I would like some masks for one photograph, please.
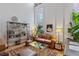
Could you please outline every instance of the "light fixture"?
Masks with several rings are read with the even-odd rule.
[[[35,7],[43,3],[34,3],[34,5]]]
[[[62,32],[62,28],[56,28],[56,32],[61,33]]]
[[[62,33],[63,29],[61,28],[56,28],[56,32],[58,35],[57,36],[58,38],[58,42],[60,38],[59,39],[60,35],[59,37],[60,33]]]

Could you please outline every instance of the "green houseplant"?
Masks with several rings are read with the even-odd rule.
[[[43,28],[43,26],[39,25],[37,27],[36,35],[38,36],[44,33]]]
[[[79,42],[79,12],[74,11],[72,14],[72,22],[70,22],[70,28],[68,28],[68,32],[70,33],[73,38],[72,40],[78,42]]]

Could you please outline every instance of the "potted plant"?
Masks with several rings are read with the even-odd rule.
[[[37,27],[36,35],[38,36],[43,34],[44,33],[43,28],[43,26],[39,25]]]
[[[63,50],[64,48],[63,49],[64,46],[62,42],[60,41],[59,41],[55,43],[55,49],[59,50]]]
[[[79,42],[79,12],[73,12],[72,14],[73,18],[71,23],[70,21],[70,27],[68,29],[68,33],[70,33],[70,36],[73,38],[67,38],[69,39],[73,40],[71,41]]]

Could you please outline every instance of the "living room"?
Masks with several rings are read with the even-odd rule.
[[[72,30],[70,30],[74,28],[70,26],[73,25],[71,26],[76,26],[76,27],[77,28],[73,31],[78,30],[78,26],[77,26],[79,22],[78,17],[77,15],[76,19],[75,19],[71,17],[76,17],[71,14],[75,11],[74,15],[75,14],[77,13],[79,16],[78,12],[79,12],[78,6],[79,8],[79,4],[75,3],[74,4],[72,3],[3,3],[1,4],[0,5],[0,55],[3,56],[70,56],[74,55],[73,56],[77,55],[79,56],[78,49],[79,51],[79,44],[77,38],[75,39],[77,40],[74,40],[74,36],[70,35],[72,34]],[[75,36],[77,37],[79,35]],[[77,52],[74,52],[75,51]]]

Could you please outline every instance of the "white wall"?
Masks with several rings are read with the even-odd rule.
[[[18,22],[21,22],[30,23],[30,25],[33,25],[34,23],[34,7],[32,6],[35,6],[31,3],[3,3],[1,4],[0,5],[0,37],[6,37],[6,22],[11,20],[11,17],[14,16],[18,17]]]
[[[56,25],[54,24],[56,24],[55,20],[56,16],[55,18],[56,12],[55,13],[56,9],[56,4],[45,4],[44,7],[44,12],[45,10],[44,14],[45,13],[44,17],[45,23],[44,21],[45,33],[46,31],[46,25],[48,24],[52,24],[53,26],[53,31],[50,33],[55,34],[56,34],[55,31]]]

